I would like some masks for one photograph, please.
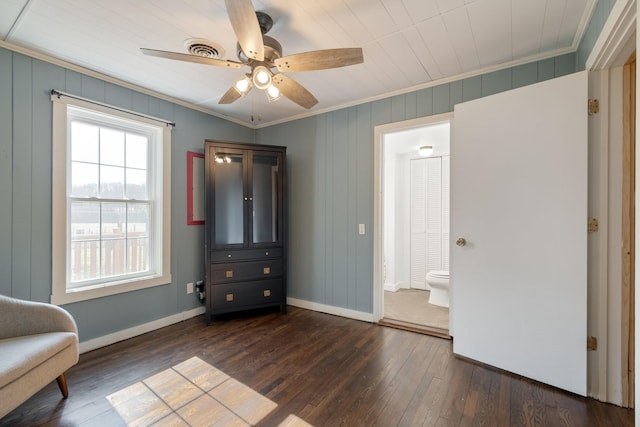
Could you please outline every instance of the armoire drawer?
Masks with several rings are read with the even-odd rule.
[[[212,308],[221,312],[227,311],[232,311],[237,308],[255,306],[255,307],[272,305],[282,303],[282,279],[272,279],[267,280],[248,282],[242,282],[230,284],[210,285]]]
[[[261,259],[280,258],[283,254],[282,248],[266,248],[264,249],[254,249],[232,250],[218,250],[210,252],[209,261],[212,262],[230,262],[255,259]]]
[[[271,277],[278,277],[282,276],[283,266],[282,258],[265,260],[215,264],[210,264],[210,279],[212,284],[254,280],[267,279]]]

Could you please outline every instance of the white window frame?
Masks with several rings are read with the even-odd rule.
[[[117,109],[101,104],[65,96],[52,95],[53,115],[52,174],[52,288],[51,303],[60,305],[92,299],[171,283],[172,279],[170,270],[171,238],[171,127],[167,122]],[[70,234],[69,227],[70,205],[70,181],[69,177],[71,168],[70,151],[69,118],[77,108],[84,110],[90,115],[102,114],[106,121],[112,120],[128,122],[134,130],[145,129],[154,135],[148,143],[154,144],[155,158],[149,161],[156,163],[154,167],[161,166],[162,170],[152,178],[155,196],[151,206],[152,218],[156,243],[149,248],[155,254],[156,270],[153,274],[123,279],[115,277],[113,281],[81,287],[68,288],[70,277],[69,256]]]

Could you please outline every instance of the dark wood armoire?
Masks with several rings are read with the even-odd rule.
[[[273,306],[279,306],[282,313],[286,313],[287,206],[286,147],[212,141],[206,140],[205,145],[205,170],[206,216],[205,220],[206,286],[206,315],[208,325],[216,314]]]

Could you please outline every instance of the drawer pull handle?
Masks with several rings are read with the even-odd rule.
[[[232,258],[232,255],[230,254],[227,255],[228,258]]]
[[[232,302],[234,298],[234,295],[232,294],[226,294],[226,301],[228,302]]]
[[[264,275],[266,275],[270,274],[270,267],[265,267],[263,270]]]
[[[268,256],[269,254],[269,253],[267,250],[265,253],[265,256]]]
[[[265,290],[263,291],[264,297],[270,297],[271,295],[271,291],[269,290]]]
[[[233,271],[229,270],[231,271],[226,271],[226,278],[233,278]]]

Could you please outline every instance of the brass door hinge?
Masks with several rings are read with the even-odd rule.
[[[589,218],[588,223],[588,233],[593,233],[598,231],[599,227],[598,220],[595,218]]]
[[[598,99],[589,99],[588,102],[588,115],[590,116],[598,113],[599,111],[599,103]]]
[[[587,350],[589,351],[593,351],[597,350],[597,338],[592,336],[589,336],[587,339]]]

